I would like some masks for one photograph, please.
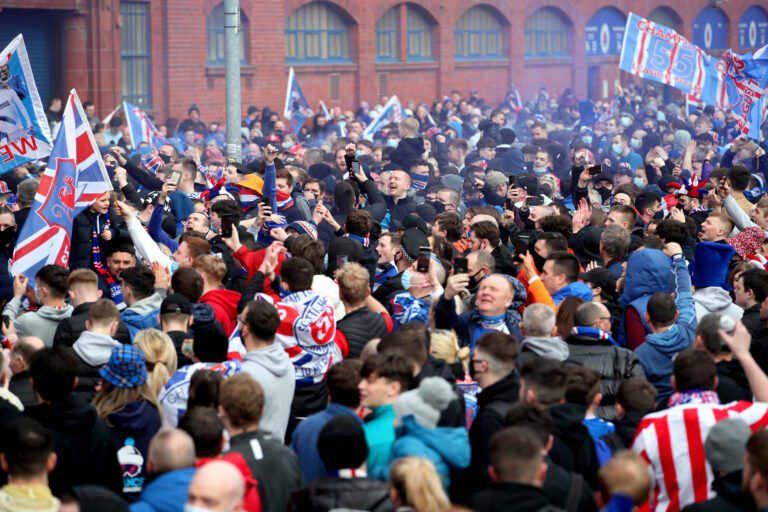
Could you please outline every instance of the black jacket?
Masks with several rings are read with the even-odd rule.
[[[10,381],[9,386],[9,391],[13,393],[22,403],[22,405],[26,408],[38,405],[39,403],[32,387],[30,377],[31,375],[29,370],[25,370],[13,376]]]
[[[230,440],[230,452],[240,453],[245,459],[252,473],[253,478],[258,481],[258,487],[263,512],[284,512],[289,501],[291,494],[301,489],[304,485],[303,473],[297,456],[290,448],[268,438],[260,431],[256,430],[235,435]]]
[[[391,215],[390,214],[391,221],[396,221],[400,222],[408,215],[416,212],[416,203],[408,197],[400,199],[396,204],[392,196],[385,196],[386,206]]]
[[[711,485],[711,489],[718,495],[715,498],[686,506],[682,512],[740,512],[756,510],[754,502],[750,496],[743,493],[742,488],[742,471],[738,470],[727,474],[723,476],[715,476]]]
[[[81,398],[85,401],[91,404],[97,393],[96,388],[102,379],[99,371],[105,365],[95,366],[89,364],[80,357],[74,350],[70,348],[70,353],[78,360],[78,379],[77,384],[73,391],[75,395]]]
[[[95,303],[90,302],[78,305],[74,308],[71,316],[60,321],[57,327],[54,337],[53,346],[59,346],[72,347],[79,337],[86,329],[85,322],[89,317],[90,306]],[[128,329],[121,320],[113,338],[123,344],[131,345],[131,340]]]
[[[383,305],[386,305],[388,296],[397,291],[402,291],[403,289],[401,282],[402,278],[402,272],[399,273],[385,281],[372,293],[373,298]]]
[[[390,501],[387,483],[370,478],[346,478],[327,476],[318,476],[308,486],[292,494],[288,506],[288,512],[302,512],[306,511],[325,512],[336,509],[364,510],[375,512],[387,512],[394,511],[394,504]]]
[[[593,369],[601,376],[601,392],[603,396],[601,404],[596,411],[596,415],[602,419],[611,420],[615,417],[614,407],[616,394],[622,381],[632,378],[639,378],[644,379],[645,375],[637,357],[632,351],[615,345],[609,341],[582,335],[571,335],[566,340],[570,353],[567,362],[575,363]]]
[[[485,489],[474,494],[472,501],[472,508],[477,512],[496,512],[502,510],[508,510],[518,512],[543,512],[548,510],[555,511],[559,510],[550,504],[547,494],[540,488],[524,484],[495,482]]]
[[[348,343],[349,351],[347,358],[355,359],[359,358],[363,348],[368,341],[375,338],[380,338],[388,334],[388,328],[386,322],[381,314],[371,311],[365,306],[346,314],[342,319],[337,322],[337,329],[343,333]]]
[[[551,504],[562,509],[566,512],[597,512],[598,508],[594,498],[594,493],[582,476],[565,470],[550,460],[548,456],[544,459],[547,464],[547,471],[542,488],[549,498]]]
[[[99,231],[106,225],[106,215],[92,213],[87,209],[76,216],[73,222],[69,266],[70,270],[93,267],[93,238],[94,222],[97,218]],[[106,256],[111,253],[111,248],[123,243],[130,243],[131,239],[126,227],[125,221],[112,210],[109,210],[110,230],[113,236],[109,242],[99,237],[100,254],[102,263],[106,265]]]
[[[410,389],[416,389],[424,378],[431,377],[442,377],[451,384],[456,398],[450,402],[447,408],[442,411],[438,422],[438,426],[456,427],[462,426],[466,426],[464,395],[457,385],[451,367],[443,361],[428,355],[427,361],[419,374],[412,380]]]
[[[741,364],[735,359],[730,361],[722,361],[716,364],[718,380],[718,385],[716,389],[720,402],[724,404],[739,400],[748,401],[752,401],[752,392]]]
[[[631,410],[625,412],[624,416],[614,421],[615,428],[614,432],[603,435],[600,439],[604,441],[613,453],[623,450],[631,448],[632,442],[638,426],[644,416],[654,411],[637,411]]]
[[[765,327],[765,322],[759,318],[760,312],[761,304],[759,303],[745,310],[741,320],[753,339],[766,336]]]
[[[49,475],[49,485],[54,495],[60,496],[74,485],[87,484],[101,485],[119,494],[123,490],[122,471],[117,459],[117,450],[107,425],[100,419],[92,406],[74,394],[70,394],[63,400],[26,409],[24,414],[37,420],[49,429],[53,438],[54,450],[57,455],[56,467]]]
[[[471,448],[471,461],[468,469],[469,477],[473,482],[473,489],[479,489],[485,487],[490,481],[487,471],[490,461],[490,441],[492,436],[504,427],[505,414],[519,399],[520,383],[519,374],[515,370],[499,381],[483,390],[477,396],[478,410],[469,432],[469,436]]]
[[[517,277],[517,267],[513,261],[513,256],[508,248],[502,245],[499,245],[491,251],[491,255],[495,258],[495,272],[505,274],[513,277]]]
[[[586,406],[570,403],[564,403],[550,409],[553,422],[553,446],[548,455],[553,461],[564,469],[582,475],[593,490],[597,489],[597,472],[599,466],[594,443],[587,429],[583,424],[586,412]]]

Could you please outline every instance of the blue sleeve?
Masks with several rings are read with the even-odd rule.
[[[673,278],[675,282],[673,288],[676,292],[676,299],[675,299],[679,314],[678,323],[689,323],[696,324],[696,320],[694,304],[691,288],[691,279],[684,256],[673,260],[674,271]]]
[[[171,252],[174,252],[178,249],[179,243],[174,240],[170,237],[167,234],[162,228],[162,221],[164,210],[163,205],[157,204],[154,209],[147,228],[148,233],[153,240],[158,243],[162,243],[168,247]]]
[[[263,196],[269,198],[272,211],[272,213],[277,213],[276,184],[276,169],[274,164],[266,167],[265,171],[263,187]]]
[[[722,157],[720,164],[720,168],[721,167],[730,169],[732,167],[733,163],[736,153],[729,150],[726,150]]]

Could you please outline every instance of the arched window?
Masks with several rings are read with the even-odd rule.
[[[669,7],[661,6],[653,10],[647,19],[655,23],[663,25],[674,30],[679,31],[681,23],[681,19],[677,13]]]
[[[407,12],[408,48],[408,60],[431,60],[433,56],[432,31],[432,24],[419,9],[411,5],[407,5]]]
[[[527,19],[524,28],[524,58],[534,59],[539,58],[553,58],[570,56],[568,29],[569,22],[562,13],[556,9],[550,7],[546,7],[537,10]]]
[[[207,19],[207,64],[216,66],[225,64],[225,42],[224,19],[224,3],[222,2],[216,6]],[[238,33],[240,44],[240,50],[241,64],[245,64],[248,62],[247,53],[248,20],[241,9],[239,19]]]
[[[693,40],[694,44],[706,50],[722,50],[727,48],[727,35],[729,23],[723,11],[713,6],[707,6],[696,17],[693,24]]]
[[[739,36],[739,48],[760,48],[768,43],[768,13],[762,8],[758,6],[753,6],[746,10],[740,19],[738,24]]]
[[[313,2],[298,9],[289,17],[285,24],[285,37],[286,59],[288,63],[340,62],[350,61],[349,26],[335,7],[329,4],[320,2]]]
[[[456,23],[454,36],[455,48],[455,58],[459,60],[480,59],[498,59],[504,57],[503,26],[499,18],[488,8],[484,6],[475,6],[465,12]]]
[[[376,38],[376,59],[379,61],[393,61],[398,59],[398,25],[399,18],[398,13],[400,7],[396,6],[389,9],[377,22],[375,26]]]

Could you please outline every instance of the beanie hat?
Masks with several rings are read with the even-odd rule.
[[[325,163],[315,163],[308,168],[308,173],[311,178],[318,179],[323,179],[328,176],[329,176],[333,173],[331,166]]]
[[[348,415],[337,415],[329,420],[321,430],[318,437],[317,446],[319,455],[328,470],[335,471],[342,469],[355,469],[361,466],[366,459],[369,451],[364,432],[359,419]]]
[[[743,460],[747,442],[752,434],[751,429],[741,418],[729,418],[716,423],[710,431],[704,444],[705,457],[715,472],[729,473],[743,469]]]
[[[502,138],[502,144],[511,144],[515,142],[516,138],[516,133],[512,128],[508,127],[504,127],[500,129],[500,133]]]
[[[416,206],[416,213],[422,220],[430,223],[434,223],[434,220],[437,215],[436,209],[430,204],[422,203]]]
[[[463,128],[461,123],[457,121],[452,121],[447,124],[448,128],[452,129],[457,133],[456,137],[459,138],[463,137]]]
[[[728,270],[730,262],[736,251],[734,247],[725,244],[712,242],[701,242],[696,245],[695,254],[695,258],[692,264],[692,277],[691,282],[694,287],[701,288],[715,286],[727,290],[732,289],[727,283]]]
[[[131,345],[122,345],[114,347],[107,363],[99,372],[100,376],[115,387],[124,388],[134,388],[140,386],[146,382],[148,378],[144,354],[141,350]]]
[[[485,179],[485,183],[489,185],[494,191],[500,186],[508,181],[506,176],[500,172],[496,171],[491,171],[486,174]]]
[[[691,139],[691,133],[685,130],[678,130],[674,133],[673,140],[673,147],[680,150],[684,150]]]
[[[453,174],[447,174],[440,177],[440,181],[443,186],[449,188],[453,189],[460,193],[464,192],[463,191],[463,180],[461,176]]]
[[[310,236],[313,240],[317,240],[318,236],[318,231],[314,221],[296,221],[291,223],[287,225],[285,229],[293,229],[298,232],[299,235],[305,234]]]
[[[578,105],[579,112],[580,116],[579,124],[584,125],[588,125],[596,122],[597,118],[597,114],[593,100],[586,99],[580,101]]]
[[[441,413],[455,397],[451,385],[444,379],[440,377],[428,377],[421,382],[418,388],[401,394],[394,403],[394,411],[398,421],[407,416],[413,416],[416,422],[424,428],[433,428],[437,426]]]

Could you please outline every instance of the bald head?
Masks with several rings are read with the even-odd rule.
[[[195,461],[195,450],[193,440],[189,434],[182,430],[178,429],[167,429],[159,432],[152,438],[149,449],[149,458],[148,462],[152,467],[152,471],[162,473],[184,468],[194,467]]]
[[[610,331],[610,313],[607,308],[603,304],[595,302],[585,302],[576,309],[574,320],[575,325],[579,326],[603,328],[602,323],[607,319]]]
[[[19,339],[13,347],[11,351],[11,356],[10,367],[14,375],[29,369],[29,363],[33,354],[46,346],[40,338],[33,336],[26,336]]]
[[[196,471],[188,487],[188,492],[187,504],[203,508],[212,512],[239,512],[243,510],[244,486],[242,473],[233,465],[225,461],[213,461],[203,466]]]

